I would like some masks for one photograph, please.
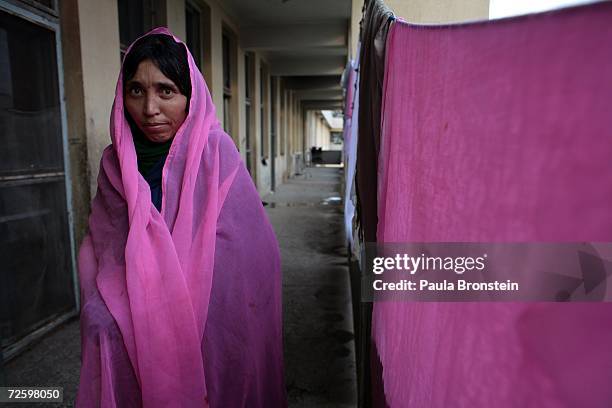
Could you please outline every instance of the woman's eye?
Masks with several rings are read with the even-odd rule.
[[[137,96],[141,95],[142,91],[142,89],[138,87],[133,87],[130,89],[130,93],[133,95]]]
[[[162,90],[162,94],[165,96],[170,96],[174,93],[173,92],[172,90],[168,88],[165,88]]]

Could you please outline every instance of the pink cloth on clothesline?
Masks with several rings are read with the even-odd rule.
[[[278,246],[259,197],[232,141],[219,125],[209,91],[192,57],[188,51],[192,91],[188,116],[176,135],[165,163],[162,182],[163,196],[161,214],[152,204],[149,186],[138,171],[136,154],[129,125],[124,115],[122,75],[118,78],[111,118],[111,145],[104,151],[89,223],[90,231],[80,248],[79,263],[82,303],[82,366],[77,406],[125,407],[129,406],[162,407],[241,406],[256,407],[285,406],[282,359],[281,282]],[[157,28],[146,34],[172,35],[166,28]]]
[[[357,143],[357,134],[358,123],[357,116],[353,117],[353,112],[358,112],[359,106],[359,89],[357,88],[359,80],[359,76],[357,72],[358,66],[358,61],[351,61],[350,66],[350,72],[347,87],[347,92],[345,100],[345,110],[343,135],[344,141],[343,145],[344,155],[343,159],[345,172],[344,195],[344,213],[345,235],[346,241],[349,248],[353,248],[353,220],[355,213],[355,205],[353,201],[354,189],[354,182],[356,165]]]
[[[602,3],[558,12],[499,21],[442,27],[416,27],[400,21],[392,25],[387,41],[378,194],[378,242],[509,242],[612,241],[612,3]],[[379,302],[374,305],[372,326],[374,383],[382,383],[382,391],[375,395],[376,404],[394,407],[612,407],[612,304],[425,303]]]

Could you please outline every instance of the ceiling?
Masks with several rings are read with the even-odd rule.
[[[317,22],[325,20],[344,20],[350,18],[351,0],[223,0],[222,5],[227,11],[231,11],[233,15],[241,20],[247,20],[254,25],[258,25],[276,23],[282,21],[288,24],[310,22]]]
[[[351,10],[351,0],[223,0],[221,5],[229,14],[235,17],[240,28],[241,47],[248,51],[257,51],[266,59],[270,66],[271,74],[287,77],[286,85],[290,89],[295,89],[297,95],[302,101],[303,106],[309,109],[335,109],[341,107],[342,97],[340,78],[346,63],[348,47],[348,28]]]

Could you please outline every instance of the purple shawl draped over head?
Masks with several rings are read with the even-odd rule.
[[[143,406],[148,407],[236,407],[240,406],[259,407],[282,406],[286,405],[282,359],[281,282],[278,245],[256,190],[233,142],[219,125],[210,93],[191,55],[187,50],[192,90],[188,116],[176,134],[163,170],[162,182],[163,196],[161,213],[152,204],[149,186],[138,171],[136,154],[129,125],[124,115],[122,74],[118,78],[110,125],[112,144],[103,151],[96,195],[93,201],[88,233],[81,246],[78,261],[81,287],[82,366],[77,405],[85,407]],[[165,28],[156,28],[147,34],[167,34],[182,43]]]

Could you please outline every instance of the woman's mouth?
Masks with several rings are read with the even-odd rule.
[[[167,125],[167,123],[151,123],[149,124],[144,124],[144,127],[147,131],[155,133],[157,132],[164,131]]]

